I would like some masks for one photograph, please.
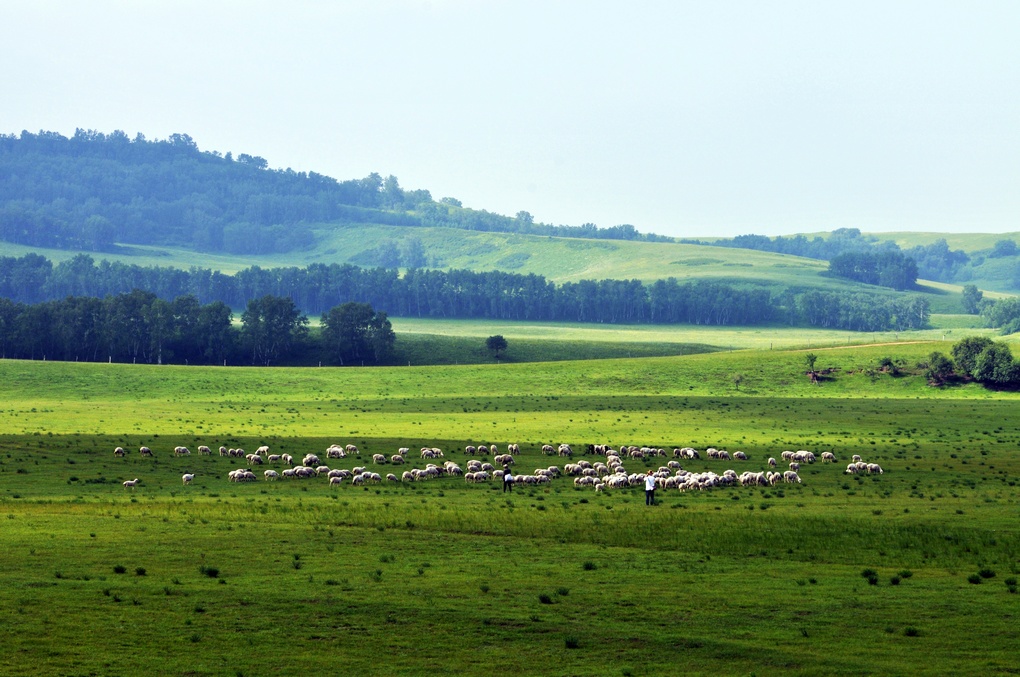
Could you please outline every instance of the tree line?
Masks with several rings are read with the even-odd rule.
[[[539,275],[487,271],[412,269],[401,275],[397,269],[356,267],[348,264],[313,264],[307,267],[263,268],[254,265],[233,275],[196,267],[189,270],[94,260],[85,253],[56,264],[37,254],[20,257],[0,257],[0,295],[26,304],[74,296],[108,297],[143,289],[165,300],[190,295],[202,303],[220,302],[232,308],[244,308],[250,301],[268,295],[290,298],[303,313],[319,314],[346,302],[366,303],[392,316],[634,324],[638,323],[746,326],[771,322],[865,331],[918,328],[927,325],[928,301],[920,296],[893,298],[875,295],[828,292],[778,293],[761,286],[738,286],[712,281],[680,281],[672,277],[647,285],[638,280],[585,280],[557,285]]]
[[[477,230],[593,238],[673,240],[662,236],[640,234],[631,224],[600,228],[592,224],[561,226],[539,223],[525,210],[511,217],[463,207],[454,197],[435,201],[428,190],[403,190],[396,177],[372,173],[363,179],[339,180],[314,172],[270,169],[264,157],[201,150],[188,134],[173,134],[164,140],[147,140],[141,133],[132,138],[120,130],[109,134],[79,128],[71,138],[49,131],[0,137],[0,239],[26,245],[88,251],[111,251],[123,244],[155,244],[237,254],[284,252],[312,247],[316,236],[313,225],[370,223],[411,226],[441,226]]]
[[[241,315],[241,326],[234,326],[232,310],[220,300],[203,305],[194,296],[186,295],[167,301],[147,291],[137,290],[104,298],[74,297],[32,304],[19,303],[0,297],[0,358],[124,362],[148,364],[269,365],[283,363],[384,364],[391,359],[396,338],[387,316],[366,304],[349,302],[335,306],[322,315],[320,332],[309,332],[309,321],[290,298],[267,295],[250,301]]]

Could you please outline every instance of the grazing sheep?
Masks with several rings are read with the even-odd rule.
[[[134,489],[136,487],[140,480],[136,478],[136,479],[124,481],[122,485],[126,488]]]
[[[320,461],[318,457],[314,454],[308,453],[303,459],[301,465],[306,466],[316,466],[320,465]]]
[[[376,453],[372,455],[372,462],[375,464],[382,464],[386,463],[386,459],[385,455]]]
[[[205,445],[201,445],[197,448],[199,455],[211,455],[211,448]]]
[[[770,457],[767,462],[769,466],[773,468],[777,467],[777,461],[774,457]]]
[[[223,446],[219,446],[219,456],[223,457],[227,455],[228,451],[227,447]]]
[[[181,446],[176,446],[174,449],[174,454],[177,456],[190,455],[190,451],[187,447]]]
[[[330,477],[329,482],[330,486],[340,486],[343,481],[343,477]],[[354,483],[359,483],[358,481]]]
[[[572,457],[572,451],[571,447],[567,444],[560,444],[558,448],[558,455],[562,457]]]
[[[791,470],[783,472],[783,481],[787,483],[801,483],[801,479],[797,472]]]
[[[273,463],[279,462],[281,459],[281,455],[275,454],[267,456],[267,460],[268,462]]]
[[[182,475],[182,479],[183,485],[187,485],[191,483],[195,477],[195,474],[187,473]]]
[[[284,478],[291,478],[296,477],[296,468],[287,468],[282,471],[281,476]]]
[[[361,454],[357,446],[353,444],[347,444],[345,447],[345,451],[349,454]]]
[[[736,451],[733,455],[734,460],[745,460],[743,461],[749,460],[747,456],[744,452],[740,451]]]
[[[789,465],[790,470],[794,471],[798,471],[800,468],[800,464],[795,461],[791,461]]]
[[[113,454],[118,457],[122,457],[126,456],[126,452],[123,448],[118,446],[114,449]]]
[[[326,453],[326,458],[341,458],[341,459],[346,457],[346,452],[344,448],[339,445],[334,444],[327,448]]]
[[[282,462],[289,465],[293,465],[294,464],[292,455],[286,454],[282,454],[281,457]]]
[[[395,454],[390,457],[390,462],[393,464],[401,464],[405,463],[405,459],[403,455],[399,454]]]
[[[862,461],[862,457],[858,454],[854,454],[852,457],[852,461],[856,463],[856,462],[860,462]]]
[[[264,463],[264,461],[260,455],[256,454],[249,454],[245,456],[249,466],[254,465],[260,465]]]
[[[858,472],[856,463],[852,462],[846,466],[845,474],[857,474]]]
[[[883,474],[883,470],[879,464],[875,463],[868,463],[866,469],[869,474],[874,473]]]
[[[789,462],[789,461],[793,460],[794,455],[794,451],[782,451],[781,458],[785,461]]]
[[[139,450],[140,455],[143,456],[153,457],[155,455],[150,448],[146,446],[142,446]]]
[[[467,445],[464,450],[465,455],[475,455],[477,451],[477,450],[476,446],[472,445]]]
[[[546,444],[541,447],[542,454],[551,455],[556,453],[556,449],[552,445]]]
[[[274,481],[280,478],[280,474],[276,470],[270,469],[264,470],[264,477],[266,481]]]
[[[269,447],[265,445],[263,445],[258,448],[255,453],[261,455],[268,455],[269,451]]]
[[[516,443],[510,443],[507,447],[507,453],[514,455],[518,455],[520,452],[520,446]]]
[[[823,462],[835,462],[837,457],[831,452],[824,452],[820,455]]]
[[[386,479],[387,481],[398,482],[399,480],[395,474],[391,473],[390,473],[386,475]]]

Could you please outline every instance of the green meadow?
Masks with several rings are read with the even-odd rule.
[[[494,674],[662,675],[683,674],[1010,674],[1017,670],[1018,495],[1020,394],[991,392],[970,383],[934,390],[917,373],[916,362],[949,344],[938,341],[874,346],[814,346],[823,380],[813,385],[805,373],[805,350],[745,350],[656,358],[391,368],[211,368],[0,361],[0,517],[5,585],[0,588],[0,611],[8,621],[0,672],[12,675]],[[840,462],[801,466],[802,484],[716,488],[701,492],[657,491],[658,505],[646,508],[640,487],[597,493],[564,477],[505,495],[496,483],[469,484],[459,477],[331,488],[323,479],[264,481],[230,484],[226,474],[245,460],[195,454],[200,444],[323,456],[328,444],[356,444],[360,455],[326,462],[332,467],[366,466],[384,475],[426,465],[417,449],[437,446],[463,467],[465,444],[521,444],[517,473],[571,461],[542,455],[541,444],[570,443],[578,461],[587,443],[698,447],[703,458],[682,462],[690,472],[761,470],[784,450],[832,451]],[[883,466],[884,474],[844,475],[852,453]],[[407,465],[371,465],[371,453],[391,454],[410,446]],[[748,461],[715,461],[703,454],[707,446],[748,453]],[[669,458],[624,459],[630,474],[665,465]],[[897,377],[877,369],[884,356],[900,365]],[[174,457],[175,445],[190,446],[192,456]],[[140,457],[140,445],[152,447],[155,458]],[[121,482],[141,479],[133,491]]]

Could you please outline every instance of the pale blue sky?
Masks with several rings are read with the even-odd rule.
[[[368,2],[181,2],[0,0],[0,133],[51,130],[70,135],[78,127],[163,138],[174,132],[189,133],[202,149],[261,155],[273,166],[315,171],[345,180],[377,172],[397,175],[402,185],[460,199],[467,206],[508,214],[527,209],[537,220],[560,224],[634,224],[639,230],[688,237],[749,233],[779,234],[856,227],[866,230],[1019,231],[1020,222],[1020,2],[669,2],[404,0]]]

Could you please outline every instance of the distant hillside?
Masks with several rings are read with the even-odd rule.
[[[120,130],[108,135],[79,129],[70,139],[54,132],[0,136],[0,239],[13,243],[81,251],[114,251],[119,244],[169,246],[213,253],[260,254],[300,251],[314,247],[317,238],[311,224],[348,225],[366,223],[411,226],[442,226],[492,232],[511,232],[624,240],[667,240],[662,236],[642,235],[630,224],[601,229],[591,224],[564,227],[538,223],[525,211],[511,217],[465,208],[454,197],[435,201],[427,190],[405,191],[394,176],[383,177],[374,173],[362,179],[341,181],[313,172],[269,169],[267,160],[253,155],[202,151],[187,134],[174,134],[165,140],[150,141],[138,134],[133,140]]]

